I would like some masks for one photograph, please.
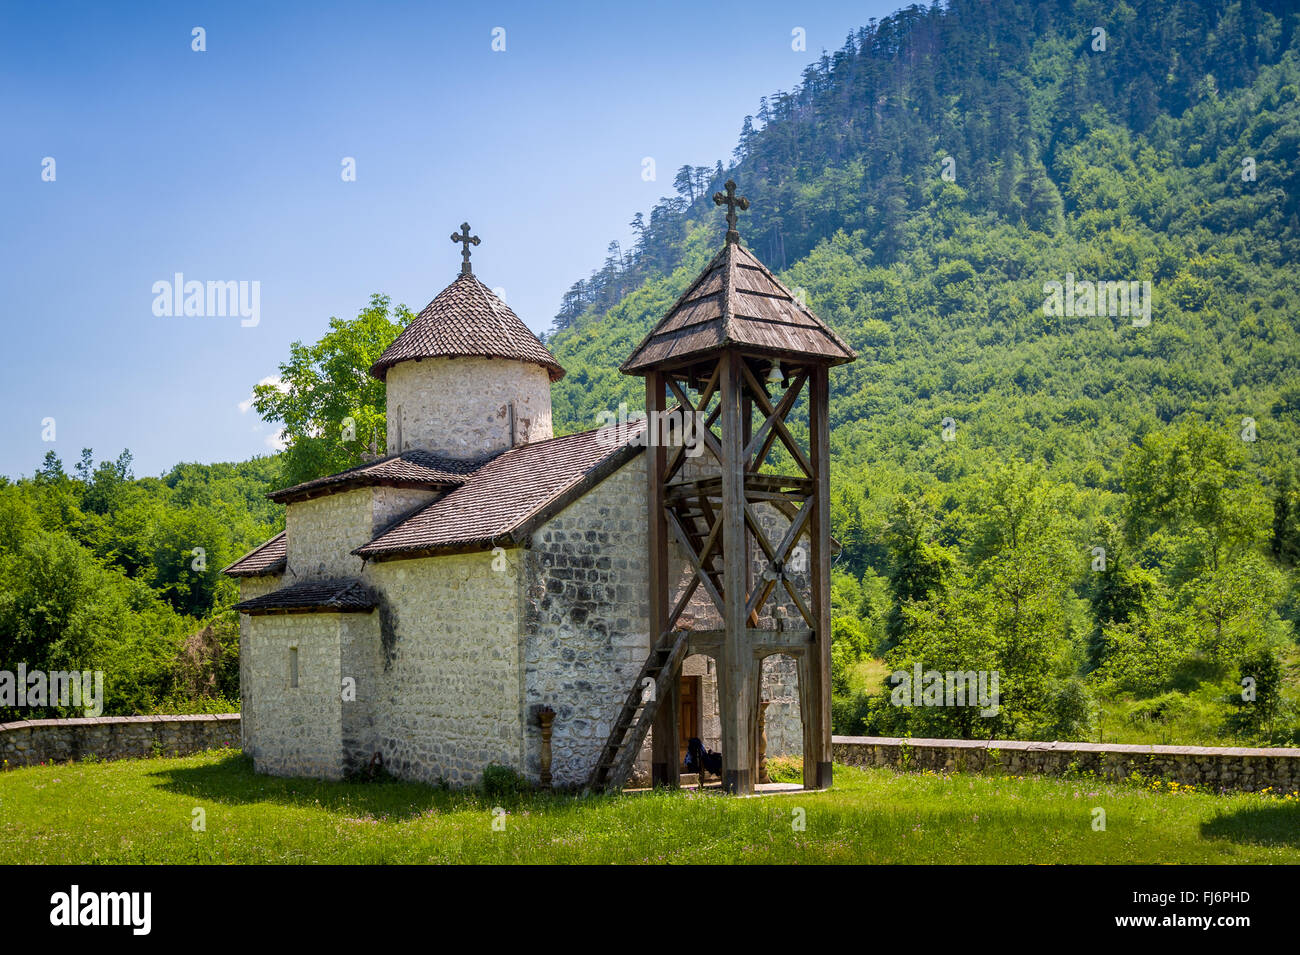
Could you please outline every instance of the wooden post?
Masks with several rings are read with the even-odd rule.
[[[809,693],[815,731],[806,734],[814,745],[804,756],[805,788],[826,789],[832,785],[830,652],[831,648],[831,588],[829,452],[828,404],[829,400],[828,368],[820,364],[812,373],[810,397],[810,460],[815,481],[810,530],[812,545],[810,560],[812,599],[811,611],[816,621],[813,652],[808,669],[811,679],[805,692]]]
[[[552,787],[552,727],[556,712],[548,706],[542,706],[537,709],[537,716],[541,731],[540,771],[539,780],[541,789],[549,791]]]
[[[649,576],[649,632],[652,649],[665,632],[669,611],[668,529],[664,507],[663,473],[667,463],[667,454],[659,433],[647,434],[646,464],[648,481],[649,523],[648,535],[650,556]],[[678,703],[677,681],[672,681],[657,709],[652,729],[652,785],[676,788],[680,785]],[[663,372],[653,371],[646,375],[646,410],[650,425],[659,420],[657,413],[665,410],[666,399]]]
[[[760,697],[758,705],[758,757],[756,765],[757,773],[757,783],[766,784],[772,782],[767,767],[766,752],[767,746],[766,723],[766,711],[772,701],[762,701],[760,685]]]
[[[759,761],[760,707],[759,702],[762,698],[762,660],[754,660],[754,653],[747,636],[742,636],[740,647],[748,666],[752,666],[753,697],[751,714],[747,714],[748,736],[748,765],[751,769],[751,787],[759,782],[760,765]],[[750,469],[750,459],[743,453],[749,446],[753,433],[752,425],[754,401],[749,389],[746,385],[742,372],[739,379],[742,397],[741,406],[741,452],[736,465],[744,482]],[[754,584],[754,554],[750,544],[750,532],[745,524],[743,557],[744,579],[741,603],[746,605]],[[743,627],[758,627],[757,611],[752,618],[748,613],[743,616]],[[745,360],[736,355],[734,361],[739,365]],[[742,482],[742,501],[746,490]]]
[[[743,396],[741,415],[742,436],[741,441],[742,454],[739,464],[743,480],[750,470],[750,459],[744,455],[743,450],[748,448],[752,437],[753,399],[742,380],[741,388]],[[754,563],[747,532],[746,537],[744,565],[745,569],[744,592],[746,602],[753,587],[754,577]],[[753,619],[746,618],[746,626],[757,626],[757,616]],[[761,686],[757,697],[761,699]],[[757,770],[757,762],[753,763]]]
[[[815,689],[816,683],[813,673],[818,669],[820,659],[818,646],[815,642],[797,656],[797,673],[803,749],[803,772],[804,788],[813,789],[817,778],[817,764],[816,755],[819,747],[820,721],[820,699]]]
[[[763,660],[754,651],[748,640],[746,640],[750,658],[754,660],[752,675],[753,696],[752,701],[752,715],[750,719],[749,764],[752,771],[752,784],[756,785],[760,780],[761,769],[759,736],[762,731],[762,717],[761,713]]]
[[[723,530],[724,635],[720,687],[723,693],[722,708],[723,787],[728,792],[742,794],[753,793],[751,758],[756,683],[752,652],[747,640],[745,611],[748,552],[744,512],[743,428],[742,423],[742,356],[730,350],[722,355],[721,384],[722,459],[721,466],[721,499]]]

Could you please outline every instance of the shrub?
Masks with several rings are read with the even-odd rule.
[[[871,697],[867,694],[860,694],[850,697],[832,697],[832,732],[838,735],[859,736],[868,734],[868,718]]]
[[[1127,720],[1132,724],[1138,726],[1145,724],[1169,724],[1186,716],[1191,709],[1191,703],[1185,695],[1175,692],[1168,692],[1138,703],[1127,715]]]
[[[803,762],[801,756],[772,756],[766,758],[766,766],[769,778],[774,782],[785,783],[802,783]]]
[[[833,694],[847,694],[849,690],[848,669],[856,660],[857,656],[851,646],[844,642],[833,642],[831,649],[831,681]]]
[[[1275,719],[1286,710],[1282,687],[1284,677],[1282,664],[1277,653],[1268,648],[1262,648],[1241,660],[1238,687],[1250,686],[1253,692],[1249,697],[1241,690],[1237,689],[1225,699],[1233,708],[1224,723],[1229,730],[1241,736],[1268,738],[1272,737]]]
[[[1087,738],[1092,729],[1094,721],[1095,703],[1087,687],[1077,678],[1063,681],[1053,695],[1050,709],[1052,722],[1048,732],[1056,739],[1080,741]]]
[[[486,797],[502,797],[516,795],[527,791],[531,788],[527,780],[512,768],[495,764],[490,764],[483,770],[481,789]]]

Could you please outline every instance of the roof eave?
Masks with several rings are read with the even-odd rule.
[[[490,537],[475,538],[432,546],[377,550],[367,550],[367,545],[354,549],[351,553],[368,561],[379,563],[393,560],[422,558],[492,551],[498,546],[513,550],[526,545],[507,534]]]
[[[663,324],[679,309],[713,269],[718,259],[727,252],[726,244],[714,255],[696,277],[678,297],[660,320],[655,323],[632,352],[619,369],[622,374],[643,374],[635,369],[634,362],[638,355],[642,353]],[[653,368],[653,365],[643,365],[645,369]]]
[[[510,361],[538,366],[546,370],[552,384],[566,377],[567,371],[557,361],[551,363],[538,360],[488,353],[466,353],[453,354],[434,354],[418,356],[408,356],[388,362],[377,362],[368,369],[368,374],[382,382],[386,382],[387,371],[399,364],[409,361],[420,362],[427,360],[445,359],[450,360],[462,358],[479,358],[504,361]]]
[[[244,609],[235,608],[238,612],[251,616],[300,614],[361,613],[372,613],[377,607],[337,607],[321,605],[313,606],[287,607]]]
[[[732,342],[725,342],[699,351],[674,356],[659,363],[649,362],[634,365],[627,363],[619,368],[622,373],[643,376],[651,371],[670,371],[692,366],[716,357],[728,350],[735,350],[747,355],[776,358],[785,361],[834,366],[856,361],[856,354],[850,348],[848,356],[837,356],[800,352]]]
[[[297,503],[347,491],[378,487],[427,490],[435,493],[455,488],[465,482],[439,481],[414,481],[386,478],[382,479],[351,481],[327,485],[300,492],[290,493],[293,489],[287,489],[266,495],[273,502],[284,504]]]
[[[523,540],[531,540],[532,532],[617,471],[644,450],[644,446],[623,444],[582,474],[573,482],[515,525],[510,531],[511,536],[522,544]]]
[[[254,547],[240,557],[223,568],[218,572],[228,576],[237,577],[250,577],[272,575],[283,570],[287,558],[281,557],[275,561],[265,570],[255,572],[249,571],[236,571],[235,568],[240,564],[269,548],[286,536],[287,531],[281,531],[262,543]],[[273,571],[269,568],[279,567],[279,571]]]
[[[253,578],[273,576],[279,576],[283,574],[287,566],[287,558],[281,558],[261,570],[238,570],[234,569],[239,562],[238,561],[221,570],[220,573],[233,578]]]

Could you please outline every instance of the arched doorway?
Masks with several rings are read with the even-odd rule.
[[[761,784],[772,782],[767,771],[766,760],[777,757],[802,757],[805,751],[806,716],[803,705],[800,661],[794,654],[778,651],[762,656],[759,668],[758,702],[752,764],[756,770],[756,781]]]
[[[721,750],[721,719],[718,697],[717,662],[713,656],[703,653],[694,653],[684,659],[679,680],[678,705],[679,770],[684,773],[689,771],[686,765],[686,755],[692,738],[699,739],[705,749],[716,752]]]

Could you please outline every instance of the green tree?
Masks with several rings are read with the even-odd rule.
[[[892,672],[881,689],[880,729],[926,736],[969,738],[990,738],[1015,721],[1009,721],[999,698],[998,714],[982,716],[980,707],[967,700],[964,706],[922,705],[922,687],[914,685],[915,666],[926,672],[984,671],[987,688],[992,689],[988,674],[999,671],[998,691],[1002,699],[1008,687],[1003,676],[997,638],[991,629],[983,607],[972,591],[955,587],[943,595],[907,604],[902,611],[905,621],[903,640],[887,654],[887,662]],[[903,709],[895,705],[895,693],[904,686],[904,674],[911,694],[911,705]]]
[[[909,603],[926,600],[944,593],[958,563],[951,550],[937,542],[938,524],[925,499],[900,498],[885,533],[890,562],[888,577],[893,604],[886,622],[887,645],[897,644],[906,626],[905,608]]]
[[[1141,694],[1154,694],[1171,686],[1174,674],[1188,657],[1189,649],[1186,644],[1184,620],[1166,606],[1144,606],[1140,613],[1120,623],[1111,623],[1103,626],[1103,639],[1106,649],[1102,663],[1095,675],[1099,684],[1112,692],[1131,692]]]
[[[1282,474],[1274,490],[1272,534],[1269,545],[1274,559],[1289,566],[1300,564],[1300,482],[1297,478],[1294,465],[1289,465]]]
[[[1286,706],[1282,691],[1283,681],[1283,668],[1277,654],[1266,648],[1261,648],[1240,660],[1238,685],[1241,689],[1230,697],[1233,710],[1227,721],[1228,727],[1238,735],[1271,737],[1276,719]]]
[[[389,297],[376,293],[354,320],[330,319],[330,330],[314,346],[292,343],[289,360],[280,365],[280,384],[260,384],[254,388],[254,407],[265,421],[282,424],[286,449],[282,458],[284,483],[293,484],[347,469],[361,462],[361,453],[372,444],[382,450],[386,441],[384,384],[368,375],[369,368],[414,316],[405,306],[390,307]]]
[[[1270,514],[1258,479],[1249,464],[1245,442],[1224,430],[1190,419],[1168,429],[1151,433],[1127,453],[1121,466],[1125,492],[1125,525],[1132,543],[1159,529],[1191,542],[1190,572],[1217,568],[1222,561],[1255,547],[1262,541]]]
[[[1281,576],[1257,555],[1250,555],[1212,571],[1186,586],[1189,621],[1193,628],[1196,646],[1216,665],[1227,669],[1253,651],[1267,650],[1272,653],[1272,645],[1279,636],[1279,621],[1274,608],[1281,595]]]
[[[978,588],[972,596],[992,640],[1001,677],[1002,724],[1013,729],[1035,726],[1050,719],[1056,677],[1072,674],[1066,601],[1083,560],[1071,537],[1073,506],[1069,489],[1048,481],[1037,466],[1014,462],[995,466],[990,474],[976,477],[967,508],[973,513],[971,550],[976,565],[972,576]]]
[[[1158,571],[1133,563],[1121,533],[1112,522],[1103,518],[1099,521],[1093,538],[1101,549],[1100,554],[1094,551],[1084,589],[1090,608],[1093,625],[1088,638],[1087,652],[1088,668],[1095,671],[1109,651],[1103,635],[1107,626],[1125,623],[1144,612],[1164,586]]]

